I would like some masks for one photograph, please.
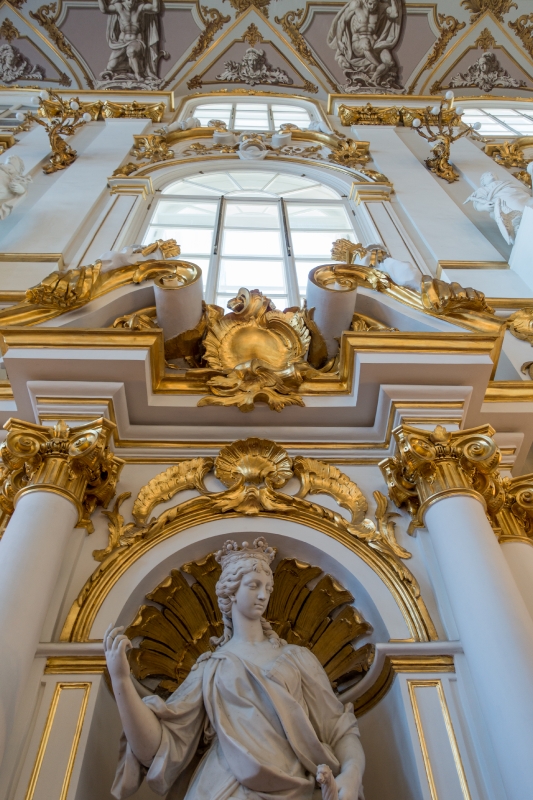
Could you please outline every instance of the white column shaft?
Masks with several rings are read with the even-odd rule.
[[[501,546],[508,565],[526,606],[533,619],[533,545],[516,540],[511,540],[502,542]]]
[[[2,653],[0,660],[0,763],[3,756],[6,740],[14,720],[18,701],[24,689],[39,640],[44,621],[59,573],[68,538],[77,522],[77,508],[66,497],[47,491],[34,491],[21,496],[0,543],[0,638]]]
[[[530,765],[533,748],[533,623],[480,502],[469,496],[446,497],[430,506],[425,515],[425,524],[431,536],[457,626],[478,694],[509,800],[522,800],[526,797],[533,797],[533,770]]]

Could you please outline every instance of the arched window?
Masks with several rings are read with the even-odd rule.
[[[161,193],[144,237],[145,243],[161,238],[175,238],[180,245],[183,258],[195,262],[203,269],[205,299],[223,306],[242,287],[262,289],[280,308],[298,304],[305,295],[308,273],[313,267],[329,262],[332,242],[341,237],[357,242],[348,201],[333,189],[308,177],[279,172],[242,169],[233,171],[200,173],[169,185]]]

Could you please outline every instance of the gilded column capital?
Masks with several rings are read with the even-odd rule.
[[[490,515],[497,514],[504,501],[502,482],[498,469],[500,461],[500,451],[492,437],[495,431],[490,425],[450,433],[440,424],[432,432],[403,424],[392,432],[399,448],[396,457],[386,459],[379,464],[387,483],[390,498],[399,507],[407,507],[413,518],[410,529],[423,526],[424,514],[429,505],[445,496],[456,494],[471,495],[482,501]]]
[[[124,462],[109,450],[109,439],[116,425],[105,418],[99,418],[85,425],[71,429],[62,419],[52,428],[11,418],[4,426],[8,433],[0,448],[2,463],[0,498],[0,508],[8,517],[12,514],[19,498],[23,493],[33,491],[50,491],[63,495],[74,503],[78,509],[78,527],[85,527],[92,533],[91,514],[98,505],[106,507],[114,495],[117,482]]]
[[[522,541],[533,545],[533,473],[513,478],[504,478],[502,483],[504,496],[504,500],[500,509],[492,516],[492,522],[500,542],[517,541]]]

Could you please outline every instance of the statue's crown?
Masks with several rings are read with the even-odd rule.
[[[240,548],[234,540],[227,540],[221,549],[215,555],[216,561],[221,564],[222,570],[230,563],[241,559],[250,558],[260,559],[270,565],[275,556],[276,552],[274,548],[268,546],[263,536],[255,539],[251,547],[245,540]]]

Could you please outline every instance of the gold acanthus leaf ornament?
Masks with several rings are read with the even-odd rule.
[[[518,8],[517,4],[512,0],[461,0],[461,6],[465,7],[471,14],[470,21],[471,24],[475,22],[484,14],[488,12],[501,22],[503,21],[503,16],[509,12],[513,8]]]
[[[508,318],[507,322],[510,332],[518,339],[526,341],[533,345],[533,308],[524,308],[515,312]]]
[[[352,524],[357,524],[362,522],[368,509],[367,501],[358,486],[335,466],[310,458],[299,456],[294,459],[294,472],[301,482],[301,486],[298,496],[303,497],[309,494],[325,494],[334,498],[339,505],[350,512]]]
[[[213,460],[209,458],[194,458],[170,467],[164,472],[159,474],[141,489],[134,503],[132,512],[137,524],[144,524],[153,508],[158,504],[172,499],[177,493],[187,489],[196,489],[201,492],[205,491],[203,479],[213,466]]]
[[[522,15],[514,21],[509,21],[508,25],[520,39],[526,51],[528,52],[530,56],[533,56],[533,13]]]
[[[210,639],[222,635],[223,625],[215,590],[221,570],[212,553],[199,560],[183,565],[181,570],[194,578],[195,582],[191,586],[179,570],[173,570],[146,598],[152,605],[142,605],[126,633],[130,638],[142,640],[129,653],[131,671],[140,682],[146,681],[151,691],[166,699],[184,680],[200,655],[215,649]],[[357,649],[354,643],[372,632],[372,627],[352,604],[355,598],[331,575],[324,574],[321,568],[292,558],[280,560],[274,572],[274,587],[265,616],[278,635],[289,643],[309,648],[322,664],[334,688],[353,684],[367,672],[374,660],[374,645],[367,643]]]

